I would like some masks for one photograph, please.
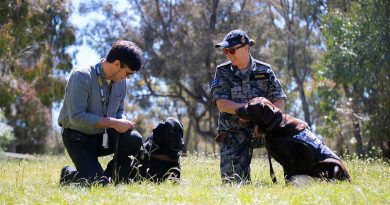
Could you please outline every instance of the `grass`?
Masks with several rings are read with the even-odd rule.
[[[167,182],[158,185],[147,182],[125,185],[102,187],[82,188],[74,186],[62,187],[58,185],[60,169],[65,165],[72,165],[70,159],[66,156],[39,156],[34,160],[23,161],[17,160],[0,160],[0,204],[141,204],[355,204],[390,204],[390,167],[388,163],[378,159],[370,159],[362,160],[355,158],[347,159],[345,163],[353,179],[353,183],[341,182],[326,183],[319,181],[302,187],[286,186],[282,180],[282,168],[274,162],[274,168],[277,174],[278,184],[272,184],[269,176],[267,160],[259,158],[252,160],[252,184],[243,186],[233,185],[222,185],[219,172],[219,158],[190,156],[182,158],[182,181],[179,185]],[[104,166],[110,157],[106,157],[101,160]]]

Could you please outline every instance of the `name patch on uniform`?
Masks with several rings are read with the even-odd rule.
[[[266,76],[263,74],[259,74],[254,76],[256,77],[254,78],[259,79],[264,79]]]
[[[251,74],[250,77],[251,80],[259,80],[268,79],[269,77],[269,73],[253,73],[255,74]]]

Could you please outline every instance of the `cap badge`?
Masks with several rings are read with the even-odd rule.
[[[245,37],[243,35],[241,38],[241,43],[244,44],[245,44]]]

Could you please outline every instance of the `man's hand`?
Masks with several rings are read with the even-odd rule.
[[[121,133],[123,133],[131,129],[134,129],[135,127],[135,123],[132,121],[124,119],[116,119],[114,124],[113,127],[115,130]]]
[[[119,119],[108,117],[101,117],[98,122],[97,126],[95,127],[100,128],[112,128],[121,133],[125,133],[127,131],[131,129],[135,129],[135,123],[132,121],[125,119]]]

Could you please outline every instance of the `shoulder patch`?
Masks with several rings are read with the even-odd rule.
[[[220,80],[219,78],[216,78],[211,82],[210,87],[212,88],[218,85]]]

